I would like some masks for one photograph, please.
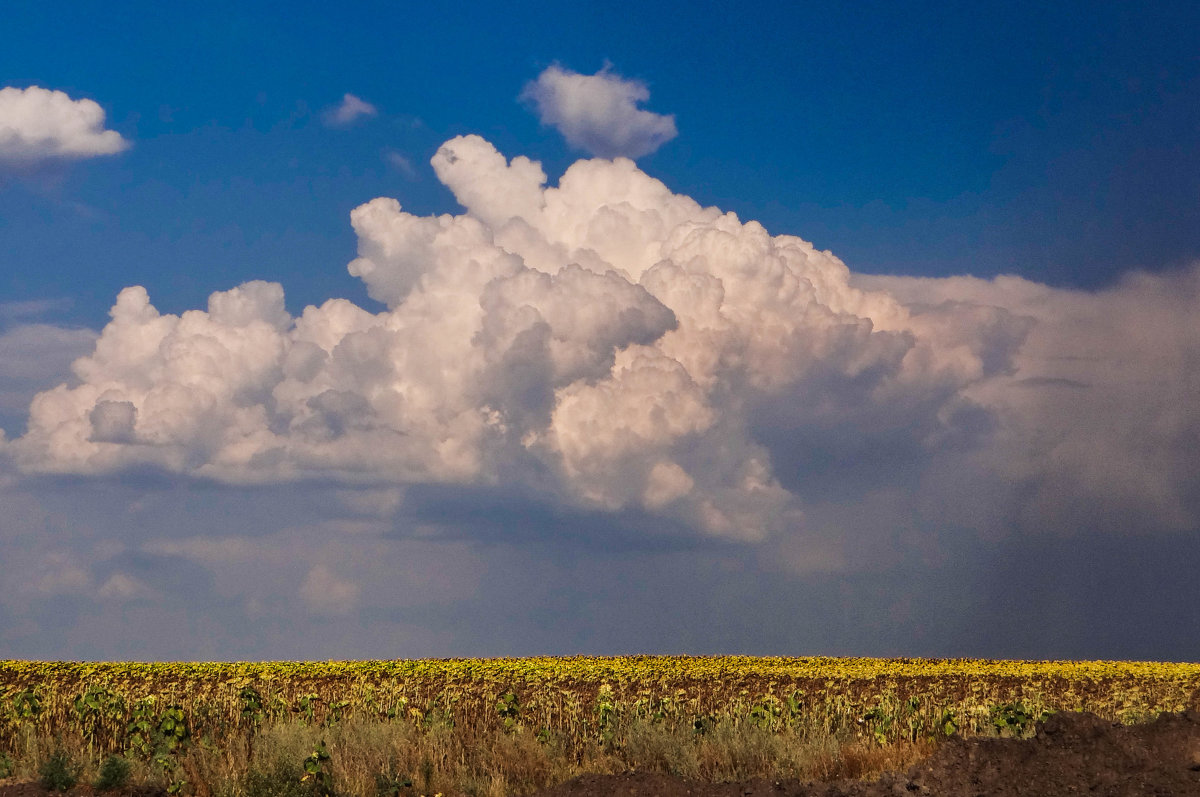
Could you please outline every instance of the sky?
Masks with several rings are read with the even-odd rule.
[[[365,2],[334,10],[318,3],[72,4],[70,13],[21,0],[6,6],[0,50],[0,658],[160,660],[325,659],[648,653],[1200,660],[1200,144],[1200,11],[1191,3],[686,3],[475,4],[467,14],[425,4]]]

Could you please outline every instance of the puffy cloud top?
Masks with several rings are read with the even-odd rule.
[[[635,159],[653,152],[677,135],[674,116],[658,114],[638,108],[638,104],[649,99],[649,91],[643,82],[623,79],[606,68],[593,75],[582,75],[554,65],[549,67],[525,87],[520,98],[533,104],[542,123],[557,128],[572,147],[606,159],[623,156]]]
[[[348,267],[387,308],[375,314],[339,298],[290,317],[279,284],[254,281],[211,296],[207,309],[161,315],[140,286],[122,290],[94,350],[73,364],[75,381],[42,393],[32,402],[27,434],[5,446],[27,471],[87,474],[144,465],[237,484],[318,478],[348,485],[456,484],[508,488],[591,510],[648,512],[714,537],[755,540],[804,524],[805,507],[847,490],[856,496],[919,482],[943,521],[984,528],[1006,519],[980,509],[1006,484],[1044,513],[1124,507],[1180,528],[1200,516],[1193,438],[1200,432],[1195,394],[1185,383],[1200,346],[1193,310],[1200,293],[1197,274],[1139,279],[1099,295],[1057,290],[1013,278],[937,280],[855,277],[835,255],[676,194],[626,159],[578,161],[550,188],[540,165],[521,156],[508,160],[478,135],[447,141],[432,159],[435,171],[466,210],[461,215],[415,216],[393,199],[377,198],[351,212],[360,255]],[[333,577],[317,573],[314,590]]]
[[[118,132],[104,129],[105,112],[97,103],[89,99],[72,100],[66,93],[33,86],[25,89],[10,87],[0,89],[0,164],[19,165],[36,165],[43,162],[61,159],[75,159],[119,153],[131,146]]]

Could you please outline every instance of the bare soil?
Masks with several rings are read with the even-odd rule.
[[[536,797],[892,797],[899,795],[926,795],[930,797],[1059,797],[1067,795],[1092,795],[1106,797],[1200,797],[1200,712],[1161,715],[1155,722],[1132,726],[1117,725],[1089,713],[1058,713],[1039,725],[1035,736],[1027,740],[973,738],[948,740],[928,759],[912,767],[907,773],[890,773],[873,782],[851,781],[808,783],[796,781],[759,781],[719,784],[691,782],[658,774],[634,773],[608,776],[586,775],[539,793]]]

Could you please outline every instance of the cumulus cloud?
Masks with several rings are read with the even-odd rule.
[[[634,513],[722,540],[787,539],[778,559],[803,572],[848,566],[887,554],[875,541],[903,529],[1079,528],[1138,515],[1160,529],[1194,528],[1200,520],[1198,469],[1200,334],[1192,311],[1200,297],[1200,270],[1131,279],[1100,294],[1057,289],[1013,278],[931,280],[856,276],[832,253],[674,193],[624,158],[579,161],[552,187],[539,164],[521,156],[508,160],[477,135],[446,141],[431,164],[465,209],[460,215],[416,216],[384,197],[352,211],[359,255],[348,268],[386,308],[373,313],[340,298],[288,315],[281,285],[254,281],[210,296],[207,309],[162,315],[139,286],[122,290],[92,353],[73,363],[73,380],[33,399],[27,433],[3,447],[27,473],[102,474],[147,467],[239,485],[322,479],[345,490],[348,510],[373,530],[401,510],[406,484],[495,490],[589,513]],[[336,606],[352,606],[354,593],[330,571],[311,571],[308,593],[344,594]]]
[[[95,101],[88,99],[73,100],[66,93],[32,86],[24,89],[12,87],[0,88],[0,166],[32,168],[47,162],[79,159],[118,153],[131,146],[118,132],[104,129],[105,112]]]
[[[371,117],[377,115],[377,109],[373,104],[369,103],[350,93],[346,93],[339,104],[327,110],[324,116],[324,120],[327,125],[335,127],[348,127],[363,117]]]
[[[533,105],[542,123],[556,128],[566,139],[570,146],[604,158],[623,156],[635,159],[654,152],[677,135],[674,116],[658,114],[638,108],[639,103],[649,100],[649,90],[641,81],[624,79],[606,67],[594,75],[584,75],[552,65],[524,87],[520,99]]]

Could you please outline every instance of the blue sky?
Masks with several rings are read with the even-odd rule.
[[[0,578],[0,643],[14,655],[81,658],[253,658],[657,651],[1200,658],[1200,600],[1180,566],[1200,553],[1196,306],[1200,294],[1200,11],[1191,3],[636,4],[477,4],[458,12],[423,4],[72,3],[69,12],[17,0],[0,30],[0,88],[52,90],[99,103],[123,150],[81,158],[9,156],[0,114],[0,500],[0,543],[18,565]],[[537,189],[521,156],[537,161],[564,205]],[[609,151],[637,158],[633,164],[571,164]],[[349,94],[369,112],[335,121]],[[528,88],[557,74],[560,96]],[[1118,587],[1098,595],[1090,573]],[[737,227],[703,208],[737,213]]]
[[[481,133],[509,155],[528,154],[558,173],[574,155],[516,99],[522,86],[553,62],[589,74],[606,63],[651,87],[651,109],[675,114],[682,135],[643,163],[673,189],[829,248],[860,271],[932,275],[1016,273],[1056,285],[1103,286],[1129,268],[1179,266],[1200,250],[1197,178],[1195,10],[1190,4],[1046,4],[757,5],[750,8],[687,4],[476,5],[465,15],[422,4],[364,3],[332,14],[321,4],[204,4],[163,11],[149,4],[74,3],[70,15],[51,14],[38,4],[17,2],[9,9],[0,68],[7,86],[39,85],[98,100],[134,147],[120,158],[84,164],[51,186],[16,186],[3,194],[4,246],[11,265],[0,289],[4,299],[74,297],[74,319],[96,326],[117,290],[136,281],[172,310],[193,306],[211,291],[253,277],[284,280],[294,307],[359,289],[339,267],[353,254],[347,211],[367,198],[385,194],[420,212],[455,210],[454,200],[433,178],[426,162],[442,141],[458,133]],[[319,114],[347,91],[379,107],[380,115],[347,131],[323,128]],[[411,177],[384,161],[392,150],[414,165]]]

